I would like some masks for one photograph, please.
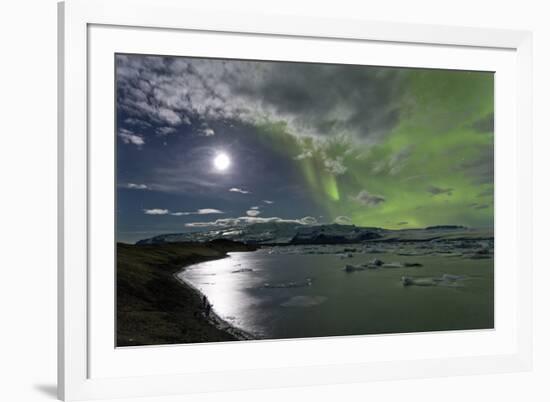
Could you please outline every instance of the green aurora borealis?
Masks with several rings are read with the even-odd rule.
[[[298,139],[287,132],[284,122],[260,127],[261,135],[268,138],[273,148],[285,153],[290,157],[309,151],[311,156],[294,162],[298,164],[303,175],[302,179],[315,200],[331,219],[347,215],[355,225],[393,228],[420,227],[442,224],[463,224],[475,227],[490,227],[493,223],[493,186],[492,173],[494,94],[493,87],[493,74],[480,72],[463,72],[439,70],[408,70],[403,78],[403,86],[406,90],[396,101],[401,112],[397,124],[380,143],[359,142],[343,136],[336,136],[318,144],[312,139]],[[385,201],[369,208],[355,201],[354,196],[366,188],[372,194],[382,194]],[[324,169],[324,159],[328,156],[340,159],[347,168],[345,174],[335,175]]]

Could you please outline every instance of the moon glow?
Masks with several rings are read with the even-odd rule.
[[[213,160],[213,164],[216,170],[220,171],[224,171],[228,169],[231,164],[231,161],[229,157],[226,153],[218,153]]]

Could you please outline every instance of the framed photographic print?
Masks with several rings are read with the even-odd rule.
[[[531,36],[528,32],[251,15],[220,15],[187,9],[177,1],[99,1],[71,0],[59,5],[60,146],[59,391],[65,400],[166,394],[525,370],[530,368],[531,194],[530,151],[531,143]]]

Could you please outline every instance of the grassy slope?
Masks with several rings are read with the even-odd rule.
[[[117,346],[124,346],[204,342],[236,340],[233,336],[212,326],[199,314],[201,307],[200,297],[190,289],[184,286],[174,278],[173,274],[185,266],[204,261],[226,257],[228,251],[248,251],[254,249],[243,244],[227,241],[216,241],[209,243],[177,243],[154,245],[135,245],[117,244]]]

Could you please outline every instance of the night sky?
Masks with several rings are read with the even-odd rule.
[[[301,224],[336,223],[393,228],[408,228],[447,224],[487,227],[493,226],[493,149],[494,73],[399,68],[129,55],[116,55],[117,125],[117,241],[130,242],[160,234],[202,230],[229,225],[281,220],[291,220]]]

